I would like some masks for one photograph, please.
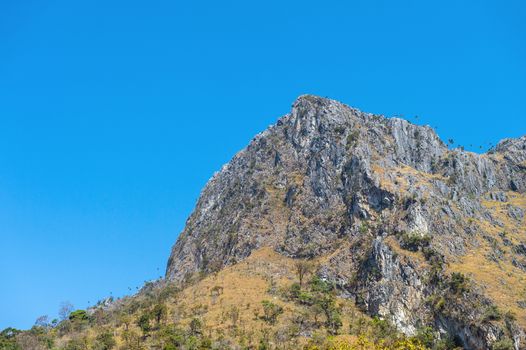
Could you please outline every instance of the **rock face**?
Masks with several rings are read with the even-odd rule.
[[[195,209],[173,248],[167,267],[166,278],[177,283],[196,273],[209,273],[249,257],[253,250],[267,246],[284,255],[295,258],[317,259],[320,275],[336,284],[344,295],[355,300],[368,313],[389,319],[404,333],[413,334],[422,326],[432,326],[444,335],[454,336],[467,348],[489,348],[493,342],[509,338],[517,349],[525,347],[523,330],[526,323],[526,289],[526,254],[521,253],[526,241],[524,214],[526,207],[526,137],[502,140],[491,152],[481,154],[449,149],[429,126],[416,126],[404,120],[364,113],[333,100],[306,95],[295,100],[291,113],[279,119],[277,123],[258,135],[211,179],[203,190]],[[496,308],[500,314],[488,316],[488,311]]]

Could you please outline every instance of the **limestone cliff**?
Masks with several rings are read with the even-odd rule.
[[[332,100],[306,95],[295,100],[291,112],[256,137],[212,178],[203,190],[195,208],[172,250],[166,273],[167,279],[178,282],[197,273],[209,273],[243,260],[258,248],[269,247],[281,254],[292,258],[315,259],[319,263],[318,274],[337,285],[342,296],[353,299],[368,313],[390,319],[403,333],[412,334],[421,326],[431,326],[443,333],[455,336],[468,348],[483,349],[504,336],[512,338],[516,349],[526,347],[524,332],[526,325],[526,228],[524,218],[526,207],[526,137],[502,140],[492,151],[482,154],[449,149],[430,127],[414,125],[404,120],[365,113]]]

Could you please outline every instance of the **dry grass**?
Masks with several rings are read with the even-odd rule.
[[[373,164],[371,167],[374,173],[378,176],[380,183],[380,187],[392,193],[402,193],[406,192],[411,188],[418,190],[418,192],[425,194],[430,193],[429,189],[432,185],[432,181],[437,180],[445,182],[448,179],[439,174],[433,174],[417,170],[409,166],[405,165],[390,168],[377,164]]]
[[[502,311],[512,311],[517,317],[518,322],[522,327],[526,326],[526,310],[518,307],[517,301],[526,299],[526,279],[524,273],[519,272],[514,266],[507,262],[503,262],[498,264],[485,258],[486,253],[490,250],[485,247],[467,254],[459,261],[449,265],[448,270],[456,272],[462,272],[474,280],[495,303]]]
[[[426,260],[424,256],[421,252],[415,251],[415,252],[402,248],[397,240],[394,236],[387,236],[384,241],[397,255],[403,259],[408,259],[414,263],[417,263],[419,268],[428,268],[429,264]]]
[[[237,308],[239,312],[239,325],[249,330],[260,328],[262,321],[256,318],[255,314],[261,314],[261,301],[269,300],[284,307],[284,319],[292,313],[293,305],[285,305],[277,296],[269,294],[269,289],[274,285],[278,288],[291,283],[294,278],[291,268],[293,264],[290,260],[274,252],[269,248],[263,248],[253,253],[247,260],[236,265],[228,267],[216,274],[208,277],[184,290],[172,309],[175,313],[178,306],[185,305],[185,309],[191,310],[200,308],[206,310],[202,315],[179,315],[188,321],[195,316],[201,316],[206,326],[216,331],[226,331],[234,326],[229,318],[225,313],[233,308]],[[216,297],[212,296],[213,287],[219,287],[223,290]]]
[[[273,287],[276,291],[294,282],[293,260],[285,257],[274,252],[271,248],[265,247],[253,252],[253,254],[242,262],[228,267],[197,282],[192,284],[167,301],[168,313],[168,323],[176,323],[183,328],[187,328],[193,318],[200,319],[211,336],[217,337],[222,336],[236,338],[244,336],[249,344],[257,344],[264,331],[271,328],[275,330],[290,323],[290,318],[296,310],[295,304],[282,301],[277,295],[269,290]],[[265,299],[283,307],[284,313],[280,315],[276,324],[271,327],[257,316],[263,315],[261,303]],[[114,330],[119,345],[123,345],[122,340],[124,326],[122,325]],[[133,321],[128,329],[141,333],[135,322],[139,314],[132,315]],[[237,316],[232,316],[232,311],[236,311]]]
[[[167,322],[178,324],[182,329],[187,328],[193,318],[199,318],[203,323],[208,335],[216,339],[221,337],[239,340],[243,338],[254,349],[265,333],[271,334],[288,331],[293,323],[293,318],[300,316],[305,308],[283,298],[285,292],[297,279],[294,269],[294,264],[297,260],[285,257],[275,252],[269,247],[265,247],[253,252],[246,260],[234,265],[230,266],[197,282],[192,284],[172,298],[168,298],[167,304],[169,316]],[[342,311],[342,329],[348,329],[352,318],[359,315],[365,319],[370,319],[356,309],[351,301],[339,298],[337,302]],[[269,324],[261,319],[263,312],[262,303],[266,299],[283,308],[283,312],[277,319],[276,324]],[[115,334],[121,346],[124,326],[115,328]],[[299,349],[309,341],[308,337],[298,337],[296,341]],[[133,321],[129,328],[140,334],[140,330]],[[139,315],[135,314],[132,318],[136,320]]]
[[[482,205],[487,208],[495,219],[503,225],[496,225],[486,220],[476,222],[481,231],[494,240],[493,244],[483,239],[478,239],[466,255],[462,257],[457,261],[450,264],[449,270],[463,273],[468,275],[481,286],[487,295],[504,311],[512,311],[517,317],[518,322],[522,327],[526,326],[526,310],[518,307],[517,301],[526,299],[526,274],[512,264],[511,259],[513,253],[509,247],[503,244],[501,235],[505,232],[505,237],[515,244],[526,241],[526,229],[524,221],[518,222],[510,218],[507,213],[507,206],[511,204],[526,210],[526,195],[513,192],[507,193],[509,201],[505,202],[482,200]],[[496,248],[503,252],[503,258],[497,262],[486,258]]]

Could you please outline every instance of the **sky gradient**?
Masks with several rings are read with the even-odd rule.
[[[163,275],[169,252],[207,179],[262,130],[288,112],[294,99],[305,92],[330,97],[371,113],[401,115],[417,123],[435,126],[440,136],[478,152],[506,137],[526,135],[526,6],[524,1],[285,1],[128,1],[5,0],[0,5],[0,327],[29,328],[40,314],[55,316],[62,300],[82,309],[109,295],[124,295],[146,281]]]

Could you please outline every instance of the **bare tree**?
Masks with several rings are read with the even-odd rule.
[[[58,313],[60,318],[62,321],[68,319],[69,316],[72,311],[73,311],[74,307],[70,302],[66,301],[60,304],[59,311]]]
[[[47,315],[43,315],[43,316],[38,317],[35,322],[36,327],[37,326],[46,328],[50,325],[49,321],[49,317]]]
[[[303,281],[305,276],[310,273],[313,267],[312,263],[307,261],[301,260],[295,263],[294,267],[299,280],[300,288],[302,287]]]

